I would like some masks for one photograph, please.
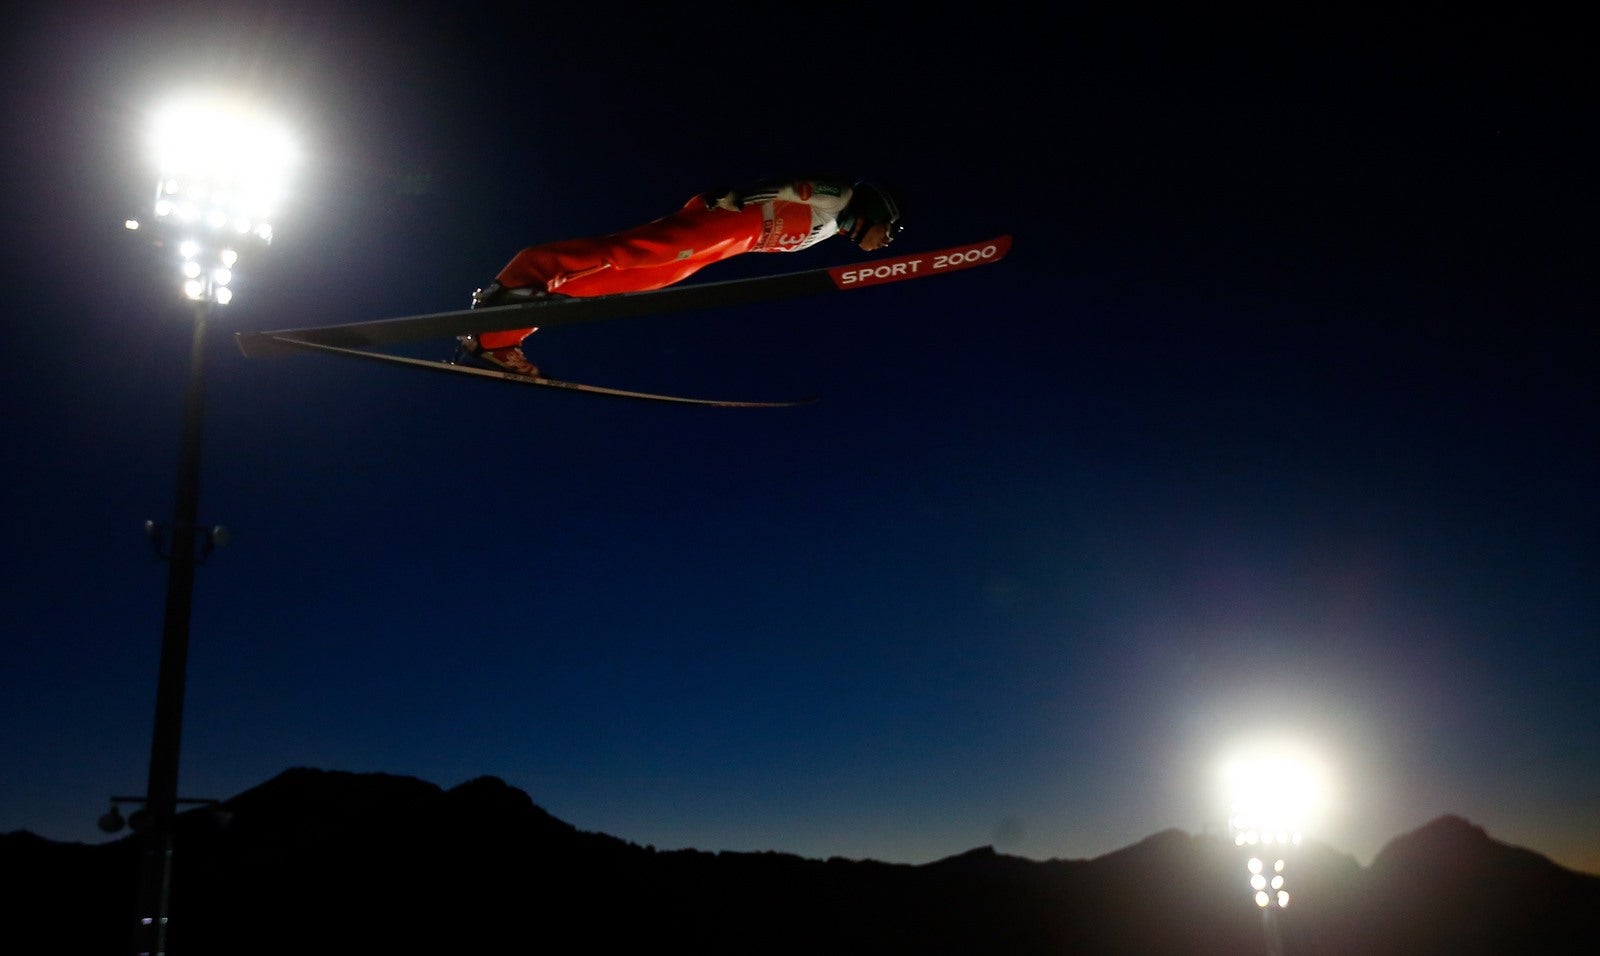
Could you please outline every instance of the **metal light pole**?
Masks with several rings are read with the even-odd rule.
[[[165,954],[170,898],[171,870],[178,789],[179,757],[196,551],[198,535],[197,521],[204,400],[204,342],[210,302],[198,299],[194,306],[194,324],[180,461],[168,556],[169,570],[155,714],[145,806],[148,821],[140,873],[136,954]]]
[[[188,104],[165,115],[158,133],[159,165],[151,229],[156,245],[177,250],[183,290],[194,317],[180,457],[172,522],[164,530],[150,524],[169,567],[153,735],[143,814],[143,842],[134,953],[144,956],[161,956],[166,953],[178,795],[179,759],[195,567],[219,540],[221,528],[201,529],[197,521],[204,408],[206,330],[212,307],[227,305],[233,298],[230,284],[240,245],[271,243],[272,233],[267,217],[278,197],[282,162],[288,158],[284,138],[274,130],[219,102]],[[139,222],[128,220],[128,229],[141,229]]]

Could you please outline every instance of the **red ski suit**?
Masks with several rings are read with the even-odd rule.
[[[583,297],[657,289],[677,283],[710,264],[748,252],[790,252],[806,248],[839,233],[839,215],[850,202],[850,185],[821,178],[763,184],[730,194],[709,207],[705,196],[695,196],[676,212],[643,225],[614,234],[555,242],[521,249],[495,278],[504,288],[534,288],[563,295]],[[483,333],[478,340],[486,350],[514,346],[535,329]]]

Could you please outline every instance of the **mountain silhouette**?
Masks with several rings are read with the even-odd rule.
[[[1293,896],[1288,909],[1260,910],[1250,898],[1242,852],[1220,837],[1168,830],[1096,859],[1033,861],[982,847],[922,866],[763,852],[662,851],[571,827],[495,777],[481,777],[447,790],[407,776],[293,769],[216,806],[184,812],[177,827],[169,946],[170,953],[582,953],[663,949],[700,953],[1123,954],[1345,956],[1600,953],[1600,877],[1568,871],[1536,853],[1497,842],[1468,821],[1448,815],[1390,842],[1365,869],[1348,856],[1316,843],[1294,848],[1287,875]],[[54,842],[20,831],[0,836],[0,900],[10,952],[129,953],[140,846],[137,835],[99,845]]]

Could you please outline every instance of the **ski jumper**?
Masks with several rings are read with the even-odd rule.
[[[505,288],[533,288],[566,296],[585,297],[659,289],[677,283],[710,264],[749,252],[792,252],[809,247],[839,233],[839,219],[853,192],[847,183],[816,178],[765,183],[729,194],[710,204],[705,196],[695,196],[676,212],[640,226],[609,235],[560,241],[522,249],[495,278]],[[517,345],[535,328],[481,334],[479,341],[486,350]]]

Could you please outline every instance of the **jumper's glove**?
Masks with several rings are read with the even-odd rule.
[[[704,203],[707,210],[721,208],[730,211],[740,211],[743,207],[743,200],[738,192],[724,188],[716,188],[702,193],[700,198]]]

